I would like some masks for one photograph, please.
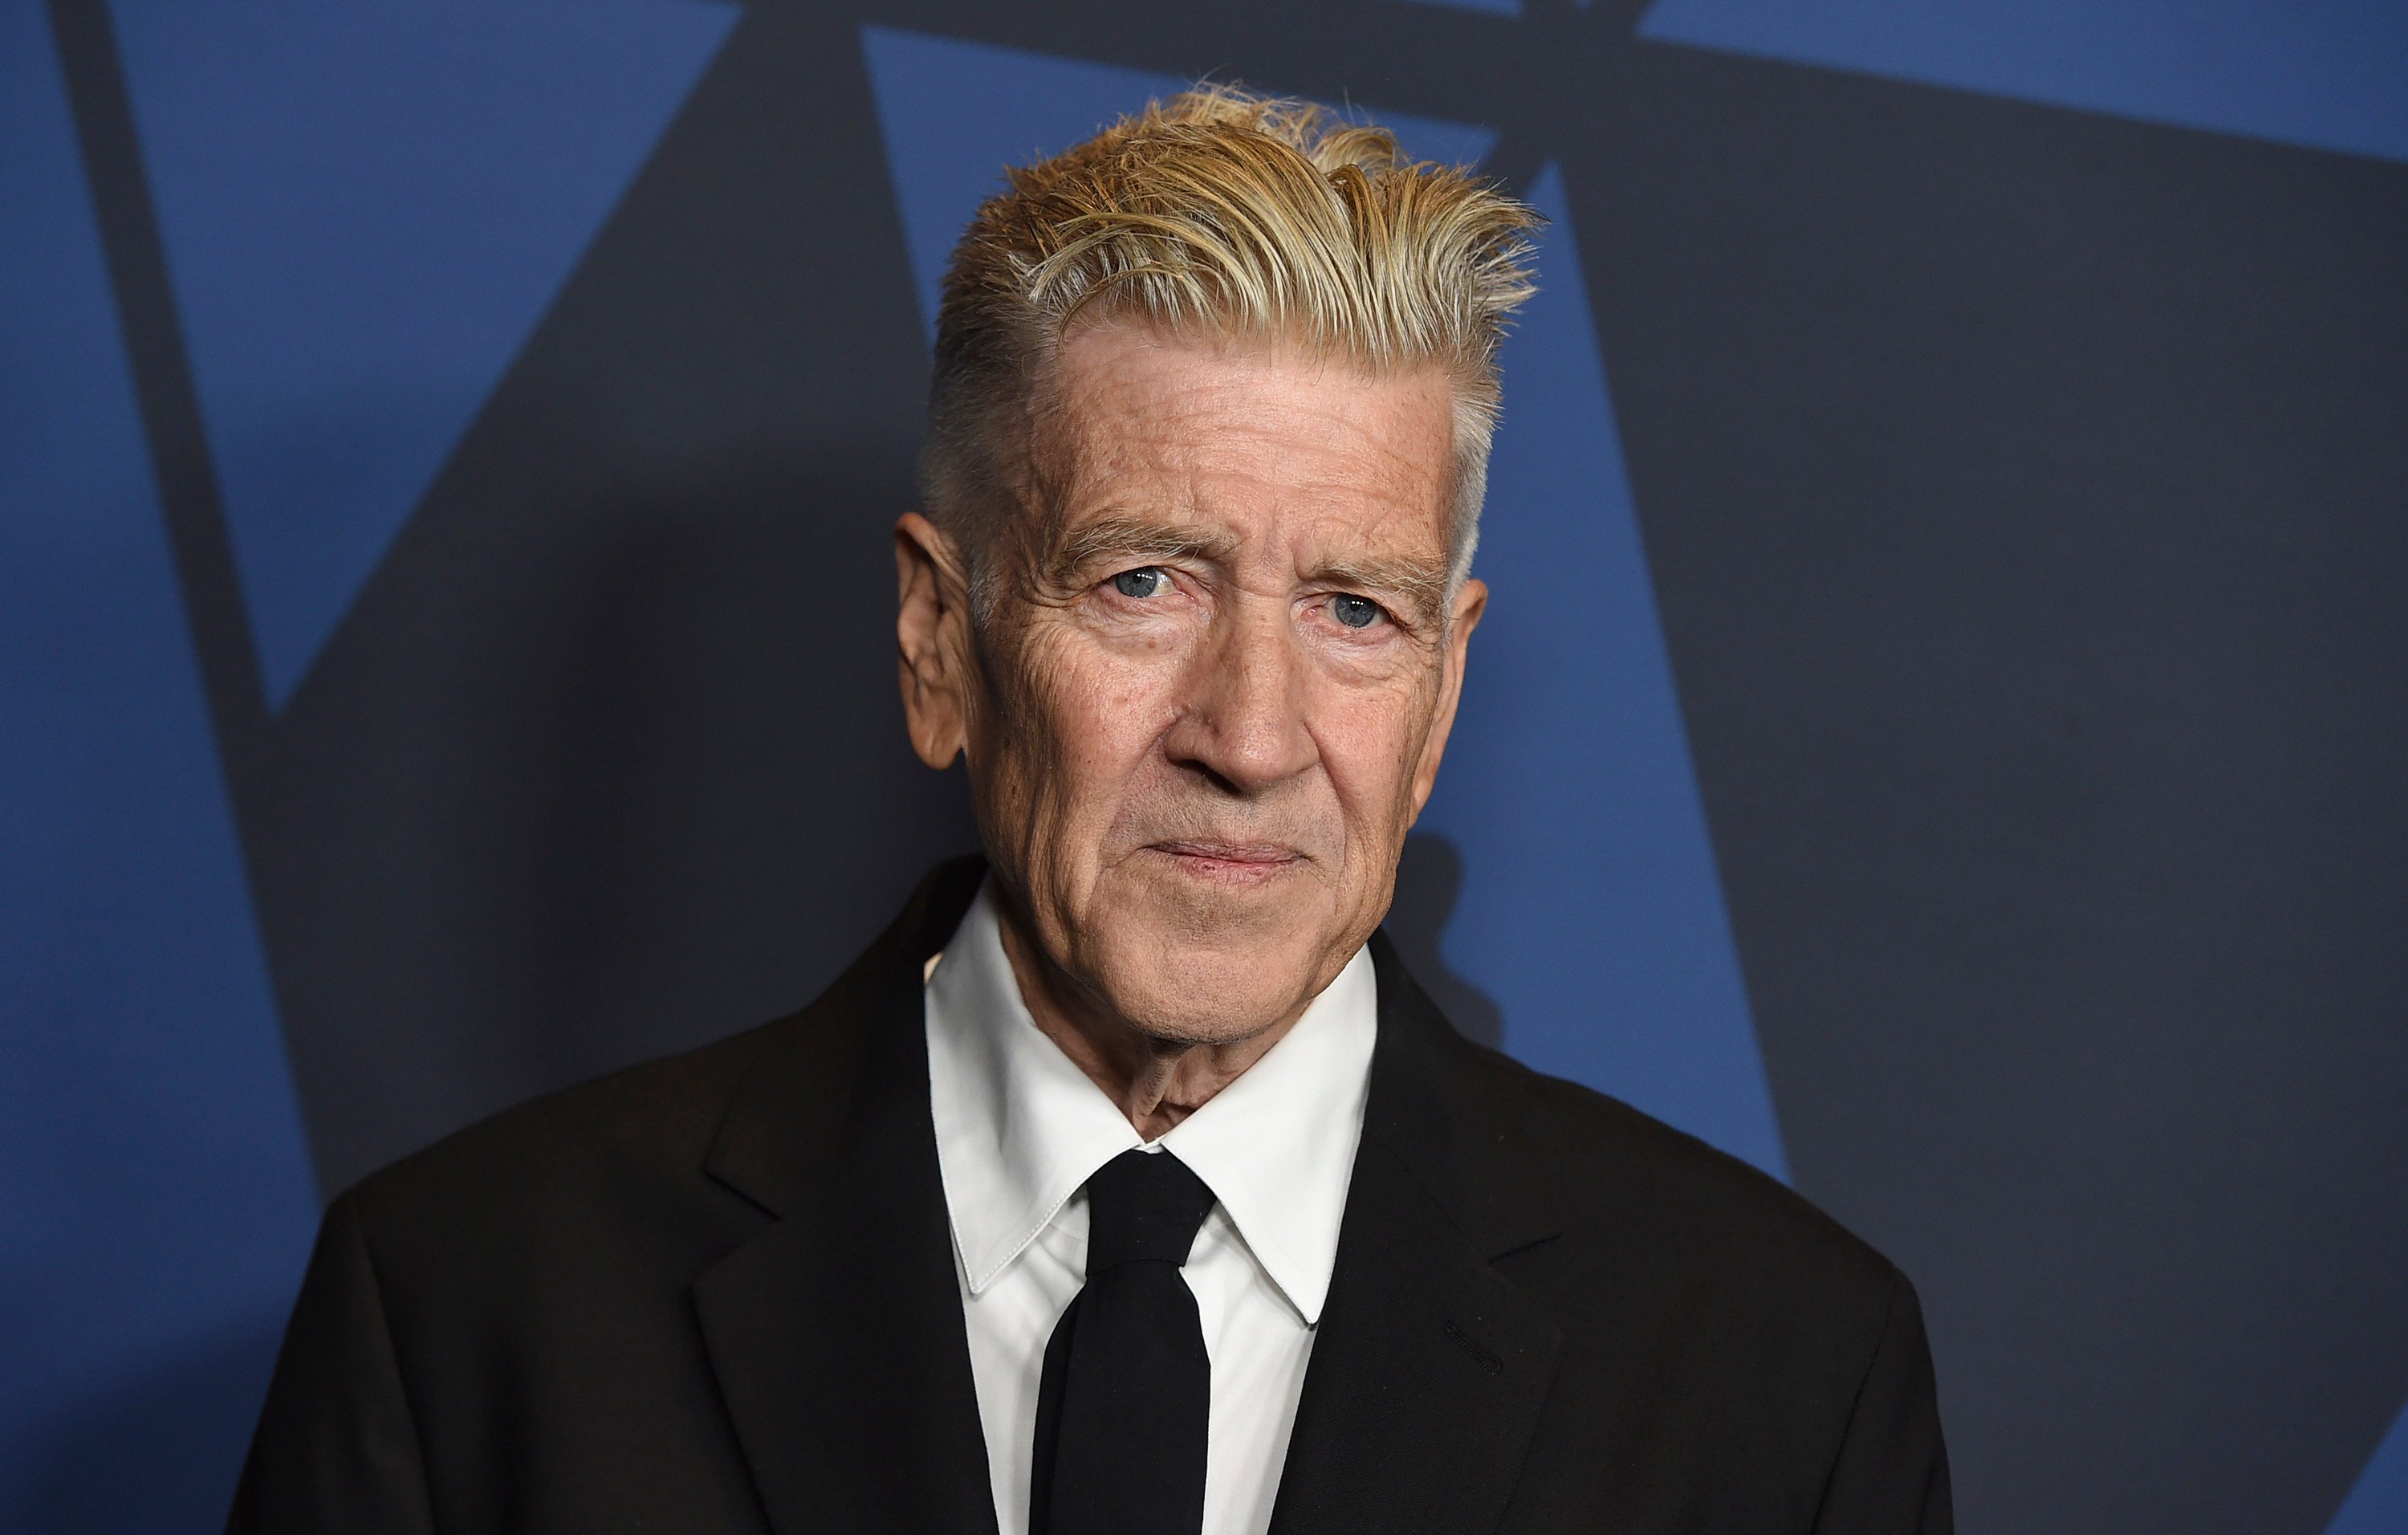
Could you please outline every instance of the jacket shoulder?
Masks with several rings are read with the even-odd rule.
[[[1947,1493],[1928,1344],[1914,1287],[1885,1257],[1777,1179],[1602,1093],[1552,1079],[1466,1041],[1447,1054],[1468,1123],[1484,1127],[1495,1152],[1486,1175],[1528,1191],[1522,1212],[1533,1239],[1490,1256],[1498,1271],[1559,1329],[1562,1345],[1547,1424],[1529,1448],[1523,1485],[1532,1509],[1580,1511],[1612,1505],[1649,1528],[1945,1530]]]
[[[876,1044],[898,1024],[895,988],[918,978],[918,960],[952,930],[983,874],[977,860],[954,860],[932,870],[894,922],[824,993],[800,1011],[703,1047],[641,1064],[507,1110],[389,1166],[343,1195],[380,1269],[396,1284],[416,1279],[428,1293],[515,1294],[530,1286],[614,1284],[620,1271],[690,1272],[758,1227],[773,1199],[805,1187],[837,1155]]]
[[[1744,1290],[1787,1289],[1825,1301],[1885,1310],[1905,1279],[1887,1258],[1789,1186],[1757,1168],[1602,1092],[1539,1072],[1494,1050],[1456,1037],[1449,1040],[1450,1072],[1462,1084],[1522,1181],[1535,1186],[1555,1226],[1578,1246],[1593,1241],[1647,1254],[1651,1269],[1713,1290],[1730,1283]]]
[[[615,1255],[632,1265],[678,1253],[688,1263],[702,1260],[751,1228],[755,1215],[738,1195],[714,1184],[704,1171],[716,1136],[745,1083],[766,1058],[811,1049],[841,1026],[805,1011],[690,1051],[643,1063],[523,1103],[474,1124],[368,1176],[339,1198],[352,1208],[380,1274],[402,1294],[472,1286],[501,1292]],[[824,1104],[804,1099],[791,1105],[799,1122],[841,1115],[840,1083],[830,1083]]]

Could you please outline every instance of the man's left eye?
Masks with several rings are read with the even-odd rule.
[[[1147,598],[1162,595],[1169,589],[1171,582],[1168,572],[1159,567],[1141,567],[1120,573],[1112,579],[1112,584],[1121,595],[1133,598]]]
[[[1341,625],[1354,629],[1368,628],[1383,616],[1383,610],[1377,603],[1358,595],[1340,594],[1332,598],[1330,609],[1332,615]]]

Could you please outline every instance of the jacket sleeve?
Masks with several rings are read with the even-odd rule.
[[[265,1403],[236,1494],[228,1535],[284,1535],[333,1531],[354,1535],[431,1535],[434,1525],[417,1431],[404,1389],[381,1294],[355,1202],[347,1195],[329,1209],[281,1346]]]
[[[1820,1535],[1953,1535],[1953,1517],[1949,1472],[1938,1413],[1932,1362],[1915,1293],[1902,1274],[1896,1277],[1884,1328],[1861,1384],[1813,1528]]]

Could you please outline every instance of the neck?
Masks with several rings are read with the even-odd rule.
[[[1168,1132],[1259,1060],[1294,1026],[1303,1010],[1265,1029],[1235,1040],[1176,1040],[1152,1034],[1109,1007],[1100,997],[1061,969],[1031,939],[1011,901],[997,902],[1002,941],[1023,999],[1039,1028],[1117,1106],[1148,1142]]]

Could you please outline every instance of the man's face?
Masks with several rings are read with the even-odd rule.
[[[1466,643],[1485,596],[1477,581],[1447,594],[1454,399],[1436,369],[1383,378],[1262,346],[1182,344],[1142,328],[1110,323],[1078,331],[1066,342],[1035,451],[1040,486],[1015,537],[999,541],[999,595],[985,625],[964,634],[960,720],[982,832],[996,873],[1037,942],[1071,984],[1151,1036],[1173,1040],[1238,1040],[1289,1020],[1331,980],[1385,914],[1403,837],[1427,796],[1455,710]]]

